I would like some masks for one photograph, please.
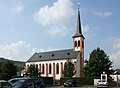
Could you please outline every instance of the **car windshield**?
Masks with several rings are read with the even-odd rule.
[[[11,80],[10,83],[11,83],[13,88],[16,88],[24,83],[26,81],[23,79],[13,79],[15,80]]]
[[[72,82],[74,80],[70,79],[72,80],[67,80],[67,82]]]
[[[1,82],[0,83],[0,88],[12,88],[12,86],[9,82],[5,81]]]

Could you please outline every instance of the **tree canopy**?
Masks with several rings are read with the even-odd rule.
[[[69,58],[65,64],[63,74],[64,72],[64,77],[70,77],[74,76],[74,65],[71,61]]]
[[[2,64],[0,67],[0,79],[8,80],[12,78],[12,77],[17,75],[17,67],[14,65],[15,64],[8,60],[3,63]]]
[[[38,67],[34,65],[30,65],[27,71],[27,73],[28,73],[33,77],[38,76]]]
[[[109,59],[109,57],[102,49],[98,48],[96,49],[95,49],[90,53],[89,60],[86,60],[85,63],[86,63],[84,68],[85,76],[92,77],[100,77],[100,74],[103,73],[104,70],[106,74],[107,72],[108,75],[112,73],[113,69],[112,71],[112,63]]]

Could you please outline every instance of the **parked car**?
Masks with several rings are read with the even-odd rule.
[[[98,80],[97,87],[98,88],[108,88],[108,82],[101,80],[99,82]]]
[[[9,82],[4,80],[0,80],[0,88],[12,88],[12,86]]]
[[[45,86],[42,79],[40,78],[12,78],[14,79],[10,79],[9,81],[12,85],[12,88],[45,88]]]
[[[75,87],[76,85],[76,81],[73,79],[69,79],[64,83],[64,87]]]

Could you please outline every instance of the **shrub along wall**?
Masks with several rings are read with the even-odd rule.
[[[78,77],[74,78],[64,77],[66,78],[61,78],[60,80],[60,84],[63,85],[66,80],[69,79],[74,79],[77,83],[77,85],[94,85],[94,79],[95,79],[97,78],[89,77],[84,77],[82,78]]]
[[[39,77],[43,79],[45,85],[53,85],[53,77]]]

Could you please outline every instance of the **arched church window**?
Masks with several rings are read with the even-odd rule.
[[[56,74],[59,74],[59,64],[57,62],[56,67]]]
[[[60,67],[62,73],[63,69],[63,63],[61,61],[61,69]]]
[[[64,69],[67,65],[67,62],[64,63]]]
[[[49,64],[49,74],[51,74],[51,64]]]
[[[29,67],[29,65],[27,65],[27,70]]]
[[[80,40],[78,40],[78,48],[80,45]]]
[[[44,63],[42,66],[42,72],[44,75]]]
[[[36,68],[38,69],[38,64],[36,64]]]
[[[39,69],[38,69],[41,73],[41,64],[39,64]]]

